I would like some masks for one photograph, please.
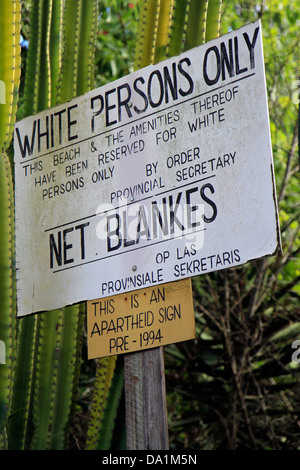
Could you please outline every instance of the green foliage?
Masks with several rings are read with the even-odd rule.
[[[127,0],[113,0],[115,1],[102,0],[100,6],[98,25],[98,30],[96,34],[95,73],[96,87],[101,86],[133,71],[134,52],[136,43],[137,22],[139,11],[137,0],[130,2]]]

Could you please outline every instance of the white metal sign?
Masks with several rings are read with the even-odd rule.
[[[260,22],[256,22],[178,56],[140,70],[64,104],[29,117],[16,124],[14,138],[15,155],[18,316],[60,307],[80,301],[104,297],[240,265],[250,260],[275,253],[280,243],[278,232],[275,188],[274,184]]]

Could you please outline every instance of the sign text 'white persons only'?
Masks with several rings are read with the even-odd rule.
[[[15,162],[16,234],[18,316],[62,307],[81,301],[110,296],[243,264],[250,260],[274,254],[280,246],[262,46],[261,25],[258,21],[175,57],[147,67],[59,106],[49,109],[16,123],[14,137]]]

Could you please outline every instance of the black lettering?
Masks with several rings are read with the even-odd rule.
[[[191,219],[191,214],[198,209],[198,206],[197,205],[191,206],[191,204],[190,197],[193,192],[197,192],[199,188],[195,187],[186,191],[187,209],[187,222],[188,228],[194,228],[200,225],[200,222],[192,222]]]
[[[182,194],[180,191],[177,196],[177,197],[175,205],[174,210],[172,210],[173,204],[173,197],[171,194],[169,197],[170,217],[170,233],[173,234],[174,232],[174,222],[176,222],[176,224],[180,229],[180,230],[184,231],[185,229],[184,227],[179,220],[176,215],[176,213],[179,207],[179,204]]]
[[[131,96],[131,90],[130,86],[126,83],[118,87],[117,91],[118,97],[118,117],[120,122],[121,120],[121,108],[124,106],[126,110],[128,117],[131,118],[132,116],[132,114],[130,108],[128,104],[130,102]],[[122,99],[121,96],[121,90],[122,90],[125,89],[127,90],[127,95],[125,99]]]
[[[81,224],[75,227],[75,230],[80,230],[81,249],[81,259],[85,259],[85,245],[84,232],[85,226],[86,228],[89,224],[89,222],[83,224]]]
[[[117,120],[110,121],[109,118],[109,111],[115,108],[116,108],[116,106],[115,104],[109,105],[109,95],[115,92],[117,88],[113,88],[105,93],[105,103],[106,121],[106,126],[109,126],[117,123]]]
[[[64,109],[60,111],[54,113],[54,116],[58,116],[58,124],[59,140],[59,144],[63,143],[62,142],[62,123],[61,116],[65,111],[66,113],[66,109]]]
[[[164,235],[167,235],[168,233],[167,210],[166,212],[166,198],[162,198],[163,207],[164,221],[157,205],[157,204],[156,200],[152,202],[152,212],[153,232],[153,238],[157,238],[158,236],[158,232],[157,219],[158,217],[158,222],[161,229]]]
[[[169,71],[167,66],[165,66],[163,70],[164,72],[165,95],[165,102],[168,103],[169,101],[168,89],[170,89],[173,100],[174,100],[178,99],[177,84],[176,65],[175,61],[172,65],[173,79],[171,79]]]
[[[95,132],[95,117],[100,115],[102,113],[104,106],[104,100],[102,95],[97,95],[99,96],[92,97],[91,100],[91,108],[94,109],[94,103],[97,101],[101,102],[100,103],[100,107],[98,111],[94,112],[91,121],[91,128],[92,132]]]
[[[223,41],[221,44],[221,64],[222,76],[222,80],[226,80],[225,68],[225,64],[230,77],[234,77],[234,59],[233,54],[232,39],[229,39],[228,44],[229,54],[229,58],[228,56],[225,44]]]
[[[142,204],[139,208],[138,215],[138,221],[137,230],[136,243],[140,243],[139,242],[140,237],[144,235],[146,236],[149,241],[150,237],[150,231],[148,226],[147,217],[146,219],[145,209],[143,205]],[[141,230],[141,223],[143,224],[144,228],[145,229]]]
[[[178,69],[181,74],[186,78],[189,84],[189,88],[185,91],[180,88],[179,91],[179,92],[181,96],[185,96],[191,94],[193,91],[194,87],[194,83],[190,75],[183,69],[182,65],[185,63],[189,66],[191,65],[190,59],[188,58],[183,58],[185,59],[181,59],[178,64]]]
[[[41,132],[40,123],[40,121],[42,120],[38,119],[38,152],[40,152],[41,148],[41,139],[42,137],[46,137],[46,148],[49,149],[49,118],[50,117],[46,116],[46,128],[44,132]]]
[[[217,207],[214,202],[207,197],[205,193],[205,189],[207,188],[212,192],[210,193],[214,193],[215,191],[212,185],[213,184],[207,183],[201,187],[200,192],[202,199],[206,202],[212,207],[213,211],[212,216],[209,218],[204,215],[203,218],[204,222],[209,223],[213,222],[215,219],[217,215]]]
[[[213,85],[217,83],[219,79],[221,71],[221,63],[219,51],[216,45],[208,48],[205,54],[203,64],[203,71],[205,82],[209,85]],[[207,65],[208,57],[211,52],[214,52],[216,60],[216,74],[214,78],[209,78],[208,76],[207,69]]]
[[[76,104],[74,105],[69,107],[67,111],[68,119],[68,140],[70,141],[75,139],[79,137],[78,136],[77,134],[73,135],[71,135],[71,127],[75,125],[77,122],[77,120],[75,120],[71,121],[71,110],[78,107],[78,105]]]
[[[143,77],[139,77],[134,81],[133,86],[134,90],[143,98],[144,102],[145,103],[144,108],[140,109],[135,106],[134,107],[135,112],[138,114],[145,112],[148,106],[148,99],[146,94],[141,90],[137,87],[137,83],[140,82],[143,84],[145,83]]]
[[[114,214],[116,215],[111,215],[107,216],[107,248],[108,252],[118,249],[121,246],[122,240],[120,236],[120,218],[119,214]],[[117,225],[115,229],[111,230],[110,226],[110,222],[113,218],[117,221]],[[111,237],[116,235],[117,239],[117,243],[113,246],[112,247],[111,241]]]
[[[34,120],[33,125],[31,139],[31,146],[29,143],[29,139],[28,135],[25,135],[24,140],[24,146],[22,143],[20,133],[18,127],[16,127],[16,133],[21,153],[23,159],[24,157],[25,159],[27,152],[30,157],[33,153],[34,149],[35,138],[36,128],[36,120]]]
[[[62,266],[62,247],[61,232],[58,232],[58,247],[57,245],[53,234],[50,234],[49,240],[50,246],[50,268],[52,269],[54,264],[53,261],[53,253],[55,253],[56,263],[57,261],[58,266]]]
[[[236,75],[238,75],[247,71],[248,70],[247,67],[240,69],[239,61],[238,44],[238,37],[234,37],[235,61],[235,69]]]
[[[123,214],[123,229],[124,247],[126,247],[131,246],[135,244],[135,241],[133,240],[128,239],[128,231],[127,222],[126,211],[124,211]]]
[[[258,26],[255,30],[252,40],[252,42],[250,42],[248,34],[246,32],[244,33],[243,34],[245,40],[250,54],[250,67],[251,69],[255,68],[255,67],[254,49],[256,42],[258,36],[259,28]]]
[[[162,102],[164,94],[164,87],[163,80],[161,74],[159,70],[154,70],[150,75],[148,81],[148,97],[151,107],[155,108],[159,106]],[[151,92],[152,90],[152,83],[153,79],[156,75],[157,78],[160,91],[160,95],[157,102],[153,101]],[[157,86],[154,86],[155,91],[157,90]]]
[[[101,336],[101,332],[98,326],[97,322],[95,322],[93,328],[91,332],[91,337],[95,334],[97,333],[100,337]]]
[[[67,250],[71,249],[73,246],[73,244],[67,244],[67,234],[73,231],[73,227],[71,228],[70,228],[63,230],[63,239],[64,243],[63,250],[64,260],[64,264],[68,264],[74,262],[74,259],[72,258],[68,259],[67,256]]]

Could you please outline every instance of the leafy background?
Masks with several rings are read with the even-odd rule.
[[[299,178],[298,129],[299,79],[299,55],[300,8],[298,0],[223,1],[221,35],[260,18],[262,22],[269,110],[282,241],[282,254],[250,263],[241,267],[193,278],[193,289],[197,339],[164,347],[170,445],[170,449],[244,450],[249,449],[300,450],[300,393],[299,364],[292,360],[293,342],[300,339],[300,296]],[[132,72],[137,32],[138,2],[124,0],[100,1],[95,74],[97,87]],[[96,367],[95,362],[86,360],[86,336],[80,378],[80,392],[72,425],[69,447],[73,449],[84,449],[89,409]],[[22,32],[25,42],[28,38],[29,21],[27,2],[23,2]],[[116,432],[124,426],[124,397],[122,397],[117,418]],[[112,447],[119,445],[118,431],[115,433]],[[25,65],[27,51],[25,43],[22,52]],[[123,358],[119,355],[117,366],[122,369]]]

